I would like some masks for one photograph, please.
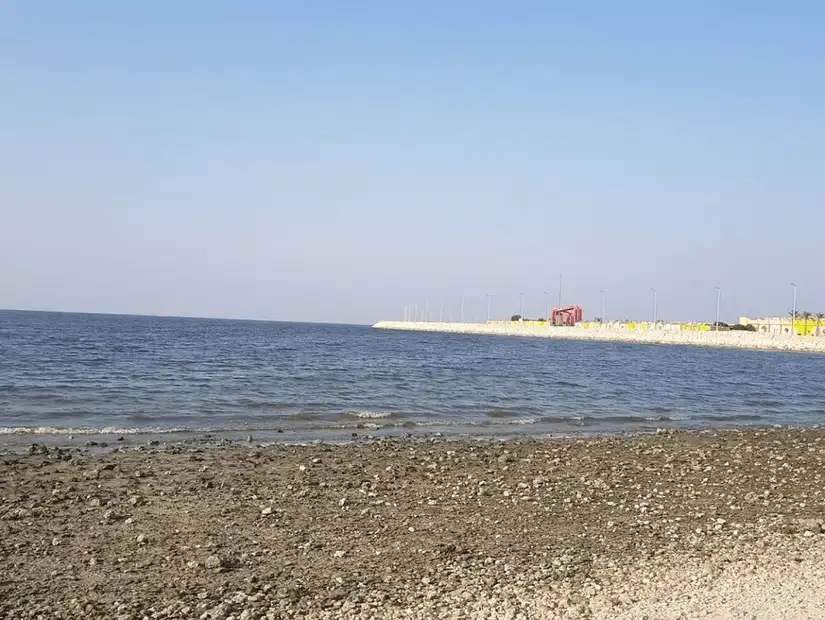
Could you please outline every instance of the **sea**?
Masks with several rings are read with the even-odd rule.
[[[473,335],[383,331],[366,326],[160,317],[0,311],[0,449],[13,450],[33,444],[129,445],[197,439],[266,442],[352,441],[372,437],[425,437],[434,435],[475,438],[544,437],[652,432],[662,429],[701,429],[749,426],[815,426],[825,422],[825,355]]]

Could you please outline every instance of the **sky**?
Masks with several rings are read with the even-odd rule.
[[[555,306],[562,274],[562,304],[581,303],[587,318],[600,315],[600,290],[606,291],[607,318],[650,318],[655,288],[660,319],[713,321],[720,286],[722,319],[783,314],[791,309],[794,281],[800,309],[825,312],[825,3],[732,0],[559,2],[470,0],[399,2],[144,0],[140,2],[7,0],[0,2],[0,307],[7,308],[364,323],[400,317],[408,303],[455,320],[462,295],[467,319],[487,317],[485,295],[492,294],[494,317],[517,313],[524,293],[526,316],[543,315],[548,291]]]

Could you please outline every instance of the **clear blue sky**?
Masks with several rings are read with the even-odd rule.
[[[558,273],[564,272],[564,301],[583,303],[588,317],[599,313],[599,289],[607,289],[609,317],[648,317],[653,286],[659,290],[660,317],[712,320],[716,283],[723,287],[723,319],[787,312],[795,280],[801,308],[825,311],[825,4],[819,2],[711,1],[682,2],[304,1],[100,1],[4,0],[0,10],[0,307],[353,322],[400,316],[404,303],[446,300],[447,312],[455,316],[460,294],[467,296],[467,317],[484,308],[484,293],[495,293],[498,314],[517,312],[519,293],[525,292],[527,314],[543,313],[545,290],[558,290]]]

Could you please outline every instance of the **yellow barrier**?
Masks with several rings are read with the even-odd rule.
[[[711,331],[711,326],[706,324],[698,324],[689,323],[685,324],[680,324],[680,331],[693,331],[706,332]]]

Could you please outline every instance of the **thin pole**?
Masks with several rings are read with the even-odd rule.
[[[428,300],[425,300],[424,315],[424,322],[428,322]]]
[[[524,293],[520,293],[520,313],[521,319],[523,322],[524,318]]]
[[[559,284],[558,305],[560,309],[562,306],[562,274],[560,274],[559,279]]]
[[[602,305],[601,316],[601,324],[604,325],[606,318],[605,320],[606,298],[606,294],[604,290],[600,290],[600,291],[602,298],[602,302],[601,307]]]
[[[460,315],[460,322],[463,323],[464,321],[464,297],[462,294],[461,298]]]
[[[653,294],[653,319],[654,327],[657,321],[657,293],[656,289],[652,288],[650,289]]]
[[[717,335],[719,331],[720,309],[721,288],[717,285],[715,288],[717,289],[717,293],[716,316],[716,329]]]
[[[552,294],[549,292],[545,292],[543,293],[547,296],[546,313],[546,318],[545,316],[546,321],[550,321],[550,314],[551,300]]]
[[[793,298],[792,319],[791,332],[791,336],[795,336],[795,323],[797,300],[797,287],[794,282],[790,284],[793,288]]]
[[[439,321],[440,323],[443,322],[443,299],[440,303]]]
[[[489,322],[491,317],[491,305],[492,295],[488,294],[487,295],[488,304],[487,315],[487,322]]]
[[[418,321],[419,316],[418,315],[418,303],[417,300],[414,304],[414,316],[413,318],[414,322]]]

